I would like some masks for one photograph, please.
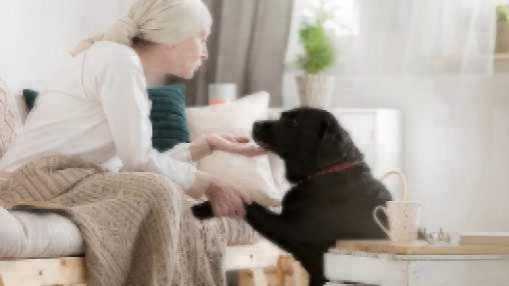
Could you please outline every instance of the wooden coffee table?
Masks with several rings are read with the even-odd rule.
[[[326,278],[330,281],[327,285],[341,285],[346,282],[354,282],[363,285],[402,286],[426,286],[437,285],[458,286],[475,285],[492,286],[509,285],[509,246],[463,245],[429,245],[425,242],[420,242],[409,245],[395,245],[387,241],[338,241],[335,248],[331,248],[324,258]]]

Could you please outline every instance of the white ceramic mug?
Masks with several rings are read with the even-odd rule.
[[[416,241],[422,203],[418,201],[387,201],[387,207],[381,206],[377,206],[373,211],[373,218],[378,225],[388,236],[392,242],[405,244],[414,242]],[[383,211],[386,215],[388,219],[389,229],[385,228],[378,217],[379,211]]]

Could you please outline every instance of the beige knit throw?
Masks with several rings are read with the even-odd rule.
[[[77,157],[64,155],[51,155],[28,163],[19,169],[6,181],[0,184],[0,204],[9,207],[20,205],[30,205],[41,208],[53,208],[69,218],[79,227],[85,243],[85,257],[87,268],[87,286],[102,285],[108,286],[123,285],[166,285],[199,286],[224,285],[223,257],[226,239],[223,226],[218,219],[207,220],[203,223],[192,216],[189,208],[192,202],[176,185],[169,180],[156,174],[137,172],[106,172],[99,165],[81,160]]]

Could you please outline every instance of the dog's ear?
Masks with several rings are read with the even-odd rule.
[[[316,161],[318,168],[322,168],[330,165],[334,163],[340,159],[339,148],[340,140],[339,136],[333,127],[334,127],[329,120],[323,120],[320,125],[319,130],[319,134],[320,142],[318,146],[316,157]]]

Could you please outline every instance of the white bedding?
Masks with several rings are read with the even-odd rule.
[[[27,211],[9,211],[0,207],[0,257],[32,258],[80,255],[84,252],[84,244],[80,233],[76,225],[66,218],[60,215],[52,213],[38,213]]]
[[[81,255],[84,251],[84,244],[77,226],[68,219],[58,214],[52,213],[41,213],[26,211],[9,211],[0,207],[0,258],[37,258]],[[227,232],[229,245],[238,245],[227,247],[226,260],[227,269],[236,269],[250,267],[254,265],[268,266],[275,261],[281,252],[278,248],[264,240],[245,223],[241,220],[225,218],[224,221]]]
[[[4,208],[0,207],[0,258],[33,258],[81,255],[84,251],[84,244],[80,233],[76,225],[66,218],[60,215],[52,213],[38,213],[27,211],[9,211]],[[4,179],[2,174],[0,174],[0,184]]]

